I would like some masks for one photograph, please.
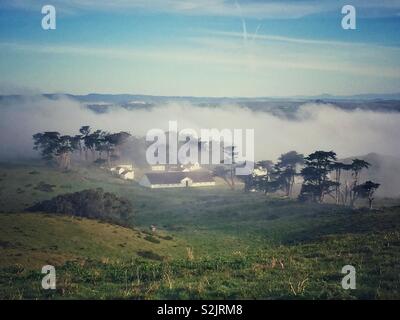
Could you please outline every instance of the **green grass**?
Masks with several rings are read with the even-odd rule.
[[[246,194],[239,190],[232,191],[222,185],[215,188],[168,190],[151,190],[114,178],[104,171],[94,168],[81,168],[65,173],[39,165],[1,165],[0,170],[0,209],[6,213],[0,214],[0,297],[16,299],[25,298],[44,298],[65,299],[69,298],[206,299],[238,298],[253,299],[371,299],[400,299],[400,231],[400,209],[398,199],[377,199],[377,211],[353,210],[333,205],[302,204],[292,200],[252,193]],[[131,227],[126,228],[97,221],[64,216],[20,213],[26,207],[59,194],[100,187],[131,200],[135,209],[129,219]],[[42,291],[40,268],[44,264],[57,265],[57,291]],[[357,269],[357,289],[348,291],[341,288],[341,268],[349,263]],[[51,192],[35,190],[40,181],[53,186]],[[157,225],[156,234],[149,232],[149,225]]]
[[[147,260],[116,261],[104,262],[93,260],[86,260],[82,262],[68,262],[57,269],[57,290],[50,292],[40,289],[40,280],[42,276],[37,270],[26,270],[18,266],[2,268],[0,292],[3,298],[119,298],[152,299],[166,298],[177,299],[221,299],[225,298],[264,299],[276,298],[295,299],[365,299],[400,298],[398,272],[399,232],[390,232],[383,235],[329,237],[316,243],[309,243],[296,246],[283,246],[269,247],[252,254],[240,252],[212,258],[179,259],[163,262]],[[353,264],[357,270],[357,291],[344,291],[340,285],[341,278],[340,269],[346,264]]]
[[[148,235],[139,229],[127,228],[98,221],[75,217],[56,215],[28,213],[16,214],[0,214],[0,229],[1,267],[9,267],[15,265],[28,269],[36,269],[46,264],[61,265],[68,261],[75,261],[80,262],[89,259],[103,261],[118,261],[122,260],[127,261],[137,258],[139,251],[147,250],[166,258],[184,256],[185,245],[182,241],[172,240],[168,241],[161,238],[167,235],[163,232],[158,232],[151,236],[154,240],[150,243],[147,239]]]

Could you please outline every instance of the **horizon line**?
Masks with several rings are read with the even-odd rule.
[[[184,95],[162,95],[152,94],[130,93],[125,92],[123,93],[96,92],[80,93],[54,92],[47,92],[43,93],[38,92],[34,93],[0,93],[0,96],[44,96],[48,95],[81,96],[98,95],[121,96],[123,95],[132,96],[159,97],[164,98],[184,98],[207,99],[307,99],[324,97],[331,98],[352,98],[362,96],[392,96],[399,95],[400,100],[400,92],[382,93],[362,93],[347,95],[324,93],[312,95],[300,95],[302,94],[283,96],[206,96]]]

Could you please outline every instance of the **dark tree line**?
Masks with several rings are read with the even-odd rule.
[[[305,157],[295,151],[291,151],[281,156],[275,165],[272,161],[266,160],[257,162],[255,168],[258,173],[244,177],[245,191],[255,190],[263,192],[266,194],[277,192],[283,192],[287,196],[291,198],[296,177],[302,178],[302,183],[300,193],[298,197],[299,201],[308,201],[322,203],[329,197],[337,204],[347,205],[353,207],[358,199],[368,199],[369,207],[372,208],[375,191],[379,188],[380,184],[370,181],[360,183],[360,173],[365,169],[371,167],[369,163],[360,159],[353,159],[351,163],[347,164],[337,161],[337,156],[335,152],[331,151],[316,151]],[[344,172],[351,172],[351,181],[342,181]]]
[[[34,145],[34,150],[40,151],[42,158],[51,163],[56,163],[60,169],[67,170],[71,168],[71,158],[74,153],[78,153],[81,160],[84,153],[84,160],[88,162],[94,162],[100,164],[106,164],[110,167],[114,161],[119,159],[121,154],[121,145],[132,135],[126,132],[110,133],[105,131],[99,130],[92,131],[89,126],[80,127],[79,134],[74,136],[68,135],[62,135],[58,132],[44,132],[33,135]]]
[[[245,191],[256,190],[261,191],[267,194],[273,193],[281,190],[286,196],[290,197],[292,194],[296,176],[299,176],[299,167],[304,164],[304,159],[303,155],[298,153],[295,151],[291,151],[280,156],[276,164],[269,160],[258,161],[255,165],[255,174],[248,176],[244,178],[245,187]]]

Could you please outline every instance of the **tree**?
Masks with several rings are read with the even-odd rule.
[[[235,184],[234,180],[235,172],[236,160],[238,153],[236,150],[236,146],[232,146],[234,145],[224,148],[224,153],[227,159],[227,161],[230,165],[230,170],[229,168],[230,176],[230,183],[231,189],[235,189]]]
[[[261,160],[256,163],[256,168],[260,170],[264,170],[268,173],[267,174],[273,169],[274,165],[273,161],[269,160]]]
[[[97,130],[91,133],[90,132],[90,128],[85,135],[83,136],[85,148],[86,148],[86,158],[87,156],[87,150],[90,150],[92,154],[92,161],[96,160],[95,159],[95,154],[96,148],[99,144],[99,140],[101,137],[102,130]],[[80,129],[85,128],[87,127],[83,127]]]
[[[90,126],[82,126],[79,130],[80,134],[81,132],[82,137],[85,137],[89,135],[91,130]]]
[[[79,156],[81,160],[82,158],[82,142],[81,144],[82,139],[82,135],[76,135],[71,138],[71,143],[74,149],[79,151]]]
[[[239,176],[239,179],[243,181],[244,185],[244,192],[246,193],[250,191],[254,185],[254,178],[253,174],[249,174],[245,175]]]
[[[370,167],[370,163],[360,159],[353,159],[351,164],[350,167],[351,172],[352,170],[353,184],[351,188],[352,192],[350,198],[350,205],[353,206],[356,199],[354,191],[357,187],[360,174],[363,169],[367,169]]]
[[[79,130],[79,131],[81,134],[81,139],[82,139],[84,143],[83,148],[85,152],[85,160],[88,161],[88,151],[91,147],[90,141],[89,137],[91,129],[90,126],[82,126]]]
[[[58,156],[59,166],[60,168],[65,170],[69,170],[71,165],[71,154],[77,147],[76,142],[73,137],[72,137],[68,135],[64,135],[59,138],[57,151],[56,152],[57,158]]]
[[[120,148],[122,144],[124,144],[131,136],[131,134],[126,132],[121,132],[117,133],[105,134],[104,139],[106,143],[107,161],[108,165],[111,166],[112,161],[117,160],[120,158],[121,152]]]
[[[111,162],[120,158],[120,146],[130,138],[131,134],[126,132],[112,133],[105,132],[105,131],[98,130],[93,133],[89,135],[89,146],[94,146],[94,149],[99,152],[99,159],[96,160],[102,159],[102,154],[106,152],[106,161],[108,166],[111,167],[112,163]]]
[[[368,199],[369,204],[369,208],[371,211],[372,207],[372,204],[374,199],[373,196],[376,190],[379,188],[380,184],[372,182],[373,181],[368,181],[364,183],[363,184],[357,185],[353,188],[354,196],[354,201],[355,201],[359,198],[364,198]]]
[[[281,184],[279,180],[273,179],[271,179],[271,176],[256,176],[254,180],[254,185],[257,191],[258,190],[264,192],[265,195],[276,192],[281,189]]]
[[[111,147],[109,143],[105,138],[108,134],[107,132],[99,130],[96,130],[95,132],[90,135],[94,145],[94,150],[98,152],[98,159],[102,159],[103,152],[107,152]]]
[[[255,165],[255,169],[252,176],[251,183],[252,188],[258,191],[264,192],[264,194],[272,193],[278,191],[281,187],[281,182],[279,177],[279,173],[276,169],[276,165],[272,161],[268,160],[258,161]]]
[[[305,158],[305,167],[301,171],[304,180],[299,197],[300,200],[305,200],[309,199],[319,203],[323,202],[325,195],[331,194],[333,188],[337,186],[337,183],[329,179],[329,173],[331,170],[332,165],[336,160],[336,153],[332,151],[327,152],[325,151],[316,151]]]
[[[279,180],[282,188],[287,196],[290,197],[292,193],[295,177],[298,174],[297,169],[298,166],[304,164],[304,155],[300,154],[295,151],[290,151],[290,152],[283,154],[279,157],[278,161],[275,167],[277,172],[279,175]]]
[[[99,164],[103,162],[102,155],[104,151],[107,156],[105,160],[110,167],[112,162],[120,158],[120,146],[130,138],[131,134],[126,132],[110,133],[100,130],[92,132],[90,126],[83,126],[79,129],[80,135],[71,136],[67,135],[61,136],[59,132],[46,132],[33,135],[34,145],[34,150],[40,150],[42,158],[50,162],[56,160],[60,168],[69,169],[71,164],[71,155],[75,150],[79,150],[81,156],[83,148],[85,151],[85,159],[88,160],[87,152],[91,149],[93,161],[98,161],[95,163]],[[95,160],[95,152],[99,151],[99,158]]]
[[[358,182],[360,172],[361,172],[363,168],[367,169],[370,167],[370,163],[369,163],[366,161],[359,159],[353,159],[351,164],[350,166],[350,170],[354,171],[353,172],[352,174],[354,179],[354,186],[356,186]]]
[[[330,169],[335,172],[335,180],[336,184],[335,189],[335,198],[336,204],[339,204],[341,196],[340,188],[341,182],[341,174],[344,169],[346,171],[351,170],[351,165],[342,163],[340,162],[335,162],[331,164]],[[345,204],[347,201],[345,198],[343,201]],[[346,193],[347,195],[347,191],[345,191]]]
[[[34,145],[34,150],[40,150],[43,159],[50,162],[56,159],[59,168],[69,170],[71,163],[71,153],[77,149],[77,139],[68,135],[60,136],[60,133],[56,132],[45,132],[33,135]]]
[[[58,146],[59,141],[60,133],[56,132],[45,132],[43,133],[38,133],[33,135],[34,145],[33,149],[38,151],[40,150],[42,158],[47,161],[50,162],[55,158]]]
[[[264,192],[264,194],[267,194],[272,191],[270,184],[271,177],[274,170],[274,163],[270,160],[261,160],[256,163],[255,168],[252,179],[253,180],[252,182],[253,186],[256,190]]]
[[[219,177],[223,179],[227,184],[227,185],[231,187],[231,186],[228,180],[227,179],[227,174],[229,171],[230,170],[224,167],[226,166],[220,165],[218,166],[216,166],[213,171],[213,175],[216,177]]]

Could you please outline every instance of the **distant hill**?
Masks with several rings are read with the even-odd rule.
[[[353,101],[369,101],[373,100],[378,101],[400,101],[400,93],[384,94],[365,94],[341,96],[337,95],[326,94],[311,96],[303,96],[303,95],[283,97],[270,97],[266,96],[262,97],[205,97],[183,96],[164,96],[133,94],[108,94],[92,93],[84,95],[77,95],[66,93],[47,93],[35,95],[45,97],[49,99],[58,99],[61,97],[67,97],[71,99],[86,103],[105,102],[117,104],[123,104],[131,102],[140,102],[153,103],[171,101],[188,101],[200,103],[208,103],[241,102],[272,101],[313,101],[317,100],[330,101],[346,100]],[[0,100],[20,98],[24,95],[0,95]]]
[[[254,98],[232,97],[217,97],[165,96],[137,95],[129,94],[101,94],[94,93],[86,95],[58,94],[46,94],[30,96],[14,95],[0,95],[0,103],[5,105],[28,99],[39,99],[44,98],[52,100],[57,100],[61,98],[67,98],[79,102],[94,112],[99,113],[107,113],[111,108],[120,107],[130,110],[134,109],[151,108],[160,104],[175,103],[189,103],[196,106],[203,107],[216,107],[224,105],[239,105],[253,110],[270,112],[277,115],[286,115],[290,117],[300,106],[306,103],[329,104],[335,104],[337,107],[348,110],[352,110],[356,109],[367,110],[393,112],[400,112],[400,94],[370,94],[350,96],[335,96],[326,94],[317,96],[272,97],[258,97]]]
[[[313,96],[299,96],[277,97],[266,97],[268,96],[260,97],[205,97],[183,96],[159,96],[151,95],[129,94],[106,94],[93,93],[85,95],[79,95],[65,94],[68,96],[77,100],[89,102],[101,101],[105,101],[117,103],[121,103],[128,102],[132,100],[143,100],[147,101],[168,100],[181,100],[204,101],[202,102],[211,101],[227,101],[231,100],[240,101],[281,100],[314,100],[318,99],[325,100],[400,100],[400,93],[382,94],[369,94],[347,95],[342,96],[338,95],[325,94]],[[50,98],[60,96],[60,94],[46,94],[44,95]]]

